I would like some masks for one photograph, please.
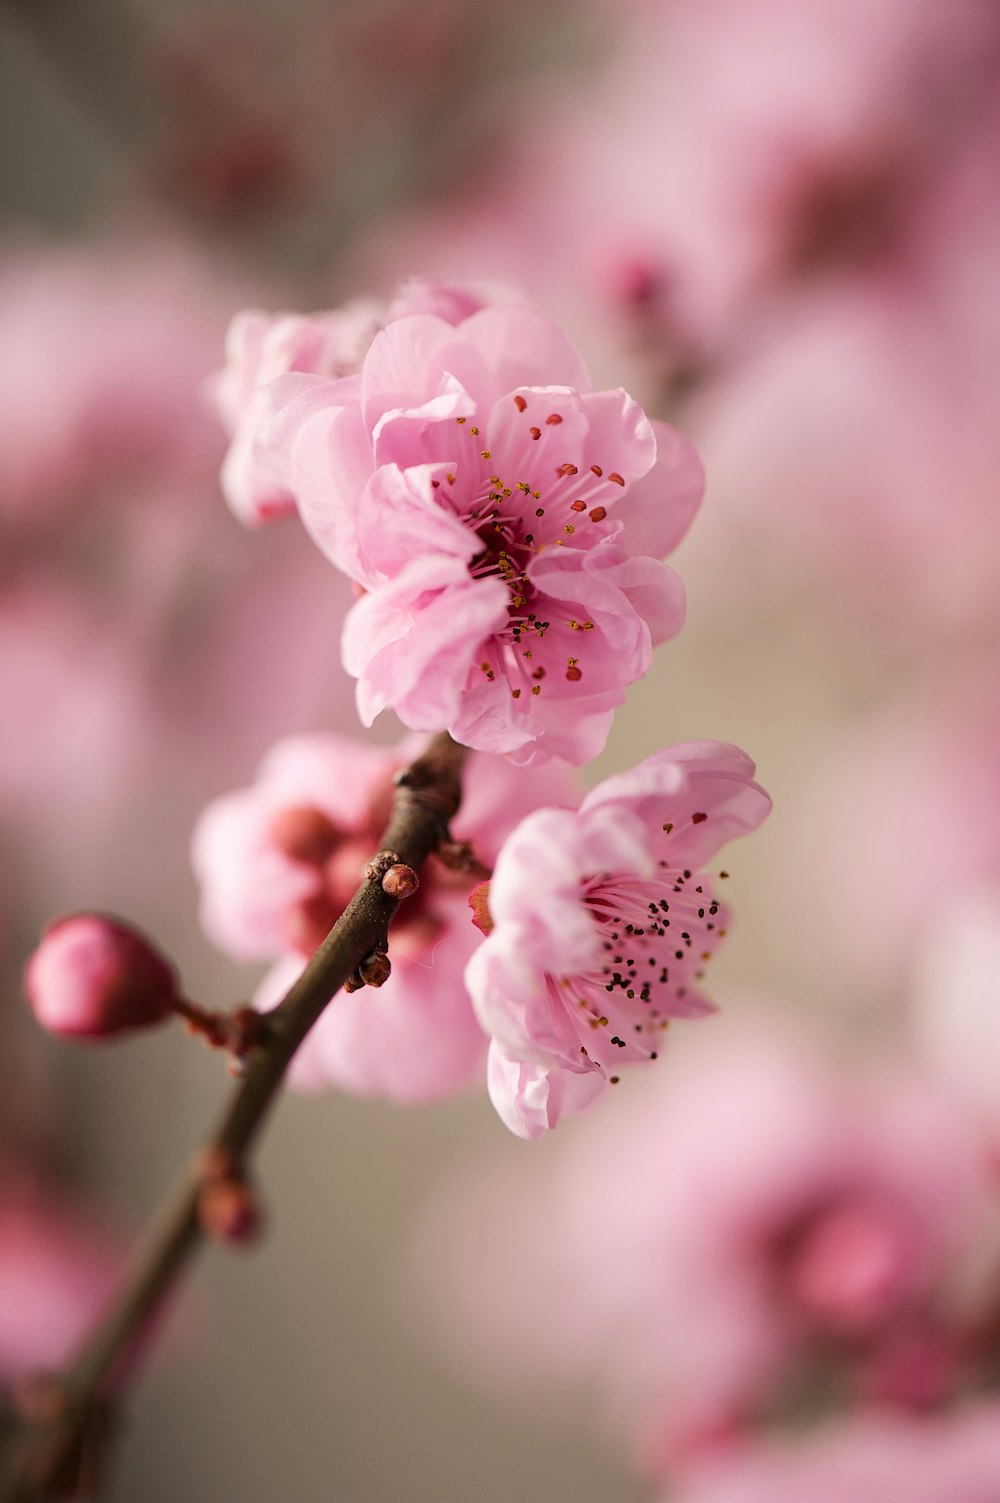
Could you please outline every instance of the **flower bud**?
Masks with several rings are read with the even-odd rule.
[[[68,1037],[99,1038],[159,1024],[169,1017],[180,997],[175,970],[138,929],[123,921],[101,914],[72,914],[51,922],[25,968],[25,989],[36,1018],[49,1032]]]
[[[410,867],[404,864],[397,864],[390,867],[382,879],[382,888],[388,895],[398,900],[402,900],[411,896],[416,892],[419,886],[419,878],[416,872]]]
[[[239,1161],[228,1151],[213,1147],[203,1151],[197,1166],[199,1180],[198,1195],[198,1212],[200,1225],[205,1235],[218,1243],[247,1247],[256,1241],[260,1233],[263,1219],[261,1205],[255,1189]]]
[[[391,974],[391,965],[388,954],[383,951],[374,950],[361,963],[358,968],[358,972],[366,985],[377,988],[382,986]]]
[[[261,1230],[262,1216],[260,1204],[254,1189],[247,1179],[238,1175],[220,1177],[207,1180],[201,1190],[199,1198],[199,1220],[205,1235],[215,1242],[232,1246],[249,1246],[257,1240]]]

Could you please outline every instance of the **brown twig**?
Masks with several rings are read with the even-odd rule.
[[[378,878],[367,876],[290,991],[270,1015],[268,1032],[246,1058],[246,1069],[217,1128],[195,1156],[176,1199],[140,1247],[115,1301],[65,1374],[34,1384],[26,1396],[22,1429],[3,1503],[42,1503],[54,1497],[79,1495],[80,1486],[93,1489],[117,1399],[145,1350],[150,1327],[203,1238],[200,1205],[206,1161],[242,1167],[280,1087],[292,1057],[337,990],[354,977],[371,952],[384,952],[388,927],[399,902]],[[401,864],[416,870],[448,835],[448,823],[458,810],[464,749],[442,733],[397,780],[392,816],[381,845]]]

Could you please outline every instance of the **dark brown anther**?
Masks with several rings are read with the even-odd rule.
[[[206,1236],[217,1242],[233,1246],[248,1246],[256,1240],[261,1229],[262,1217],[259,1199],[242,1166],[232,1153],[213,1147],[202,1154],[198,1164],[199,1186],[198,1208],[201,1227]]]
[[[391,897],[398,900],[402,900],[411,896],[416,892],[419,886],[419,878],[416,872],[410,867],[404,864],[394,864],[383,875],[381,884],[384,892]]]
[[[369,882],[381,881],[390,868],[398,864],[400,860],[398,853],[390,850],[383,850],[374,856],[365,868],[365,876]]]
[[[389,978],[391,971],[391,963],[387,953],[379,950],[373,950],[359,966],[358,972],[366,985],[377,988],[382,986]]]
[[[366,983],[357,969],[351,976],[347,978],[343,984],[343,992],[350,994],[362,989]]]

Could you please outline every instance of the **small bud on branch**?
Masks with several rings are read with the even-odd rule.
[[[390,896],[400,901],[413,895],[419,887],[419,878],[412,868],[403,864],[396,864],[389,868],[385,873],[382,879],[382,889]]]

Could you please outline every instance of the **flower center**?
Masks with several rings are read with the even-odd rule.
[[[315,870],[314,890],[290,907],[285,918],[285,934],[290,945],[304,954],[312,954],[346,908],[363,877],[366,864],[377,851],[380,827],[349,833],[338,828],[322,810],[311,806],[297,806],[279,810],[272,819],[270,833],[276,847],[292,860]],[[401,906],[392,928],[393,958],[402,959],[422,951],[439,935],[442,925],[434,911],[433,897],[441,883],[435,877],[433,865],[428,862],[418,891]]]
[[[564,1001],[570,1000],[582,1051],[593,1064],[605,1067],[657,1058],[659,1037],[672,1017],[697,1016],[708,1008],[699,991],[705,965],[726,930],[719,925],[721,910],[704,877],[688,871],[664,869],[654,880],[604,873],[584,880],[581,897],[599,931],[602,961],[589,971],[568,977],[550,977],[550,989]]]
[[[523,452],[517,455],[506,440],[504,464],[509,475],[515,463],[522,478],[512,483],[496,471],[499,459],[479,425],[461,416],[455,420],[472,445],[443,479],[432,481],[441,499],[482,544],[469,565],[472,578],[501,578],[509,590],[507,623],[484,643],[478,669],[487,681],[506,688],[523,711],[542,693],[546,678],[575,686],[571,692],[594,693],[587,674],[583,634],[595,629],[582,602],[548,599],[528,577],[532,558],[547,548],[592,548],[610,529],[609,506],[627,482],[617,470],[598,463],[579,465],[565,458],[565,445],[553,452],[551,443],[542,439],[561,432],[565,415],[548,407],[548,399],[517,393],[511,399],[523,423]]]

